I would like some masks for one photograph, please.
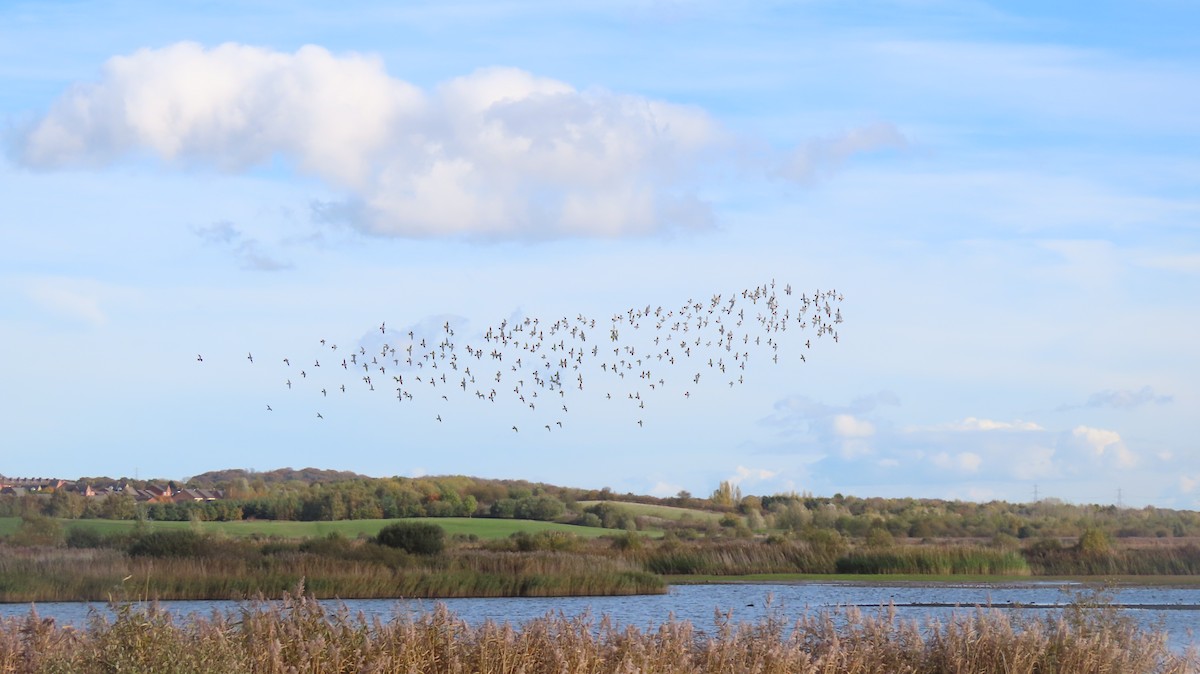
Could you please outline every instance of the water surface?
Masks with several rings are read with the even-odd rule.
[[[325,600],[321,603],[331,610],[342,603],[353,613],[388,620],[402,615],[417,616],[441,604],[471,625],[489,620],[517,625],[552,614],[574,617],[587,614],[597,620],[606,615],[615,625],[653,628],[672,618],[690,621],[700,632],[714,629],[718,615],[737,621],[753,622],[770,614],[790,620],[849,605],[871,611],[891,604],[900,618],[921,621],[946,618],[974,610],[978,606],[1034,612],[1034,616],[1057,610],[1082,596],[1089,597],[1095,589],[1078,583],[1028,581],[1002,584],[805,582],[785,583],[742,583],[671,586],[667,594],[626,597],[492,598],[465,598],[434,600]],[[1168,587],[1130,586],[1106,590],[1108,598],[1143,627],[1167,632],[1173,650],[1200,644],[1200,640],[1193,630],[1200,626],[1200,587]],[[93,610],[112,615],[106,605],[71,602],[48,602],[33,606],[40,617],[54,617],[59,623],[83,626]],[[247,605],[237,601],[163,601],[158,604],[179,618],[234,612]],[[0,617],[28,615],[30,604],[0,604]]]

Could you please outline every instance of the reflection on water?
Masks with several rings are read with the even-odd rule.
[[[597,619],[606,615],[615,625],[652,628],[672,617],[690,622],[701,631],[714,626],[717,615],[729,616],[736,621],[754,621],[768,614],[791,619],[832,608],[854,606],[869,609],[893,604],[900,619],[942,619],[980,606],[1037,611],[1054,611],[1089,591],[1079,583],[1027,582],[1008,584],[886,584],[803,582],[671,586],[669,594],[627,597],[516,598],[421,600],[347,600],[343,603],[352,613],[385,619],[429,611],[439,602],[468,623],[475,624],[488,620],[518,624],[553,613],[572,617],[588,614]],[[1178,650],[1200,643],[1193,631],[1200,623],[1200,587],[1120,587],[1106,592],[1114,604],[1144,627],[1166,631],[1172,647]],[[85,625],[90,611],[108,611],[105,605],[68,602],[38,603],[35,608],[41,617],[53,617],[61,624]],[[163,601],[159,605],[179,617],[234,611],[245,605],[230,601]],[[0,604],[0,617],[25,616],[31,607],[27,604]],[[323,602],[332,609],[339,603],[334,600]]]

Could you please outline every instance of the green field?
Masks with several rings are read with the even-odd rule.
[[[578,501],[578,505],[585,508],[603,503],[629,513],[636,517],[642,516],[674,521],[689,520],[697,522],[719,522],[725,515],[724,513],[705,510],[629,502],[589,500],[590,501]]]
[[[143,525],[149,530],[196,529],[201,532],[237,536],[269,536],[294,539],[320,537],[335,533],[351,538],[357,537],[362,534],[373,536],[385,525],[400,521],[430,522],[442,527],[448,535],[474,535],[483,540],[501,539],[520,531],[535,533],[543,531],[559,531],[572,533],[585,538],[592,538],[619,533],[612,530],[539,521],[477,518],[450,518],[375,519],[307,522],[258,520],[225,522],[147,522],[143,524],[129,520],[60,520],[65,527],[83,527],[105,534],[130,531]],[[0,518],[0,536],[6,536],[15,532],[20,522],[19,517]]]

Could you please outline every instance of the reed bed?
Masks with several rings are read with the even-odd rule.
[[[910,546],[880,550],[868,550],[852,552],[836,561],[838,573],[866,574],[908,574],[1026,576],[1031,575],[1031,570],[1020,552],[969,546],[938,546],[932,547]]]
[[[627,557],[641,563],[646,570],[659,574],[676,575],[737,575],[771,573],[834,573],[836,568],[839,552],[800,541],[789,541],[770,543],[762,541],[731,541],[718,543],[674,543],[627,553]]]
[[[135,672],[284,674],[289,672],[332,673],[610,673],[651,672],[675,674],[762,672],[770,674],[913,673],[1045,674],[1050,673],[1180,674],[1197,671],[1196,655],[1171,653],[1161,635],[1144,632],[1109,609],[1088,608],[1054,617],[1025,617],[981,608],[942,622],[918,623],[900,620],[886,607],[872,613],[849,609],[803,617],[793,623],[774,614],[754,623],[736,623],[719,614],[712,629],[702,630],[685,621],[669,621],[656,628],[617,627],[608,620],[551,614],[518,626],[490,622],[471,626],[441,606],[428,613],[385,621],[351,614],[343,607],[333,609],[300,592],[285,595],[281,602],[246,604],[240,611],[180,621],[157,609],[118,605],[111,619],[97,612],[83,629],[61,627],[35,614],[0,621],[0,674]]]
[[[1091,553],[1069,548],[1027,551],[1026,556],[1030,565],[1038,575],[1200,575],[1200,546],[1188,544],[1165,547],[1120,548],[1098,553]]]
[[[517,553],[463,550],[432,558],[403,555],[380,562],[364,552],[337,556],[286,549],[271,554],[176,557],[136,557],[112,549],[9,549],[0,558],[0,602],[91,601],[130,598],[166,600],[206,598],[213,599],[244,599],[262,594],[277,596],[304,581],[310,592],[320,598],[415,598],[620,595],[665,593],[666,581],[622,559],[571,553]],[[360,545],[365,551],[377,546]]]

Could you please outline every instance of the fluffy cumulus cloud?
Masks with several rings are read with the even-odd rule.
[[[1071,431],[1071,443],[1085,456],[1098,460],[1106,461],[1117,468],[1131,468],[1137,465],[1139,459],[1126,445],[1117,431],[1089,427],[1080,425]]]
[[[1016,421],[1008,422],[969,417],[961,421],[927,427],[910,427],[885,440],[887,444],[897,446],[911,460],[951,473],[972,474],[986,470],[992,475],[1019,480],[1044,479],[1081,474],[1115,473],[1132,469],[1139,465],[1139,459],[1116,431],[1079,425],[1070,431],[1049,430],[1033,422]]]
[[[890,391],[882,391],[877,393],[857,398],[845,405],[832,405],[814,400],[804,396],[791,396],[775,403],[773,413],[761,421],[763,425],[777,428],[782,437],[793,443],[798,438],[806,438],[802,445],[823,452],[834,451],[844,459],[850,460],[873,454],[872,438],[877,434],[876,422],[872,420],[878,407],[900,405],[898,397]]]
[[[892,441],[899,446],[907,448],[918,462],[952,474],[976,474],[986,464],[991,472],[1022,480],[1053,475],[1057,470],[1053,462],[1056,450],[1054,434],[1036,423],[1021,420],[1005,421],[970,416],[962,420],[921,427],[902,428]]]
[[[971,416],[955,421],[924,426],[896,427],[875,412],[878,403],[890,399],[873,396],[845,406],[829,406],[798,398],[776,408],[784,413],[782,419],[806,419],[809,425],[805,442],[823,449],[822,457],[811,467],[814,474],[867,483],[889,484],[898,482],[958,484],[962,479],[986,476],[993,480],[1022,482],[1037,480],[1071,479],[1082,474],[1117,476],[1144,469],[1143,461],[1115,430],[1080,425],[1069,429],[1050,429],[1032,421],[995,419]],[[1195,487],[1191,475],[1180,477],[1181,492]]]
[[[235,172],[279,158],[343,191],[346,201],[321,205],[320,214],[341,219],[374,234],[408,236],[461,235],[492,237],[614,236],[649,233],[665,228],[701,228],[711,225],[710,209],[685,186],[688,163],[722,143],[721,130],[702,110],[638,96],[599,90],[580,91],[565,83],[512,68],[485,68],[426,90],[390,76],[379,59],[356,54],[337,55],[313,45],[288,54],[235,43],[206,48],[193,42],[110,58],[97,82],[75,85],[19,138],[19,159],[28,166],[46,169],[76,165],[102,165],[122,157],[150,157],[177,164],[204,164]]]
[[[849,414],[838,414],[833,417],[832,424],[834,433],[843,438],[862,438],[869,437],[875,434],[875,427],[871,422],[857,418]]]

